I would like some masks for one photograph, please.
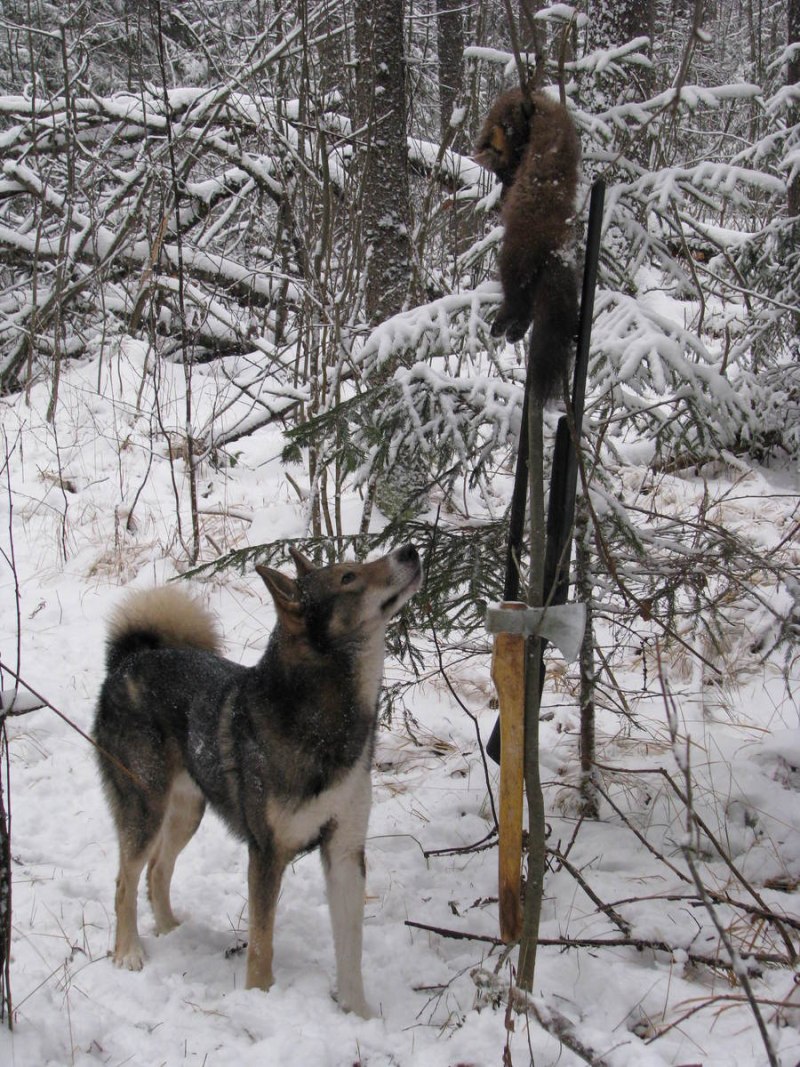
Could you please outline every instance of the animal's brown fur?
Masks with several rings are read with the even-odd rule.
[[[503,184],[502,213],[505,231],[498,264],[505,298],[493,323],[492,334],[516,341],[523,337],[533,318],[535,325],[531,354],[534,386],[544,401],[560,389],[570,365],[577,324],[577,281],[571,257],[572,230],[580,153],[578,135],[565,107],[542,93],[533,93],[529,105],[518,88],[501,94],[488,113],[477,143],[476,161],[493,172]]]

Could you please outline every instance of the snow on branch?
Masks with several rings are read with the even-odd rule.
[[[486,171],[482,168],[470,157],[448,149],[443,152],[436,143],[413,137],[408,137],[409,159],[420,166],[428,173],[436,173],[459,188],[477,186],[481,181],[486,182]]]
[[[695,112],[702,108],[717,109],[724,103],[750,101],[761,98],[762,92],[759,86],[742,82],[711,87],[696,85],[684,85],[676,89],[667,89],[643,101],[625,100],[603,110],[588,112],[576,109],[575,117],[577,122],[595,135],[603,132],[610,140],[614,129],[627,131],[631,125],[635,127],[647,124],[657,116],[677,108]]]
[[[434,445],[438,448],[452,442],[459,455],[466,459],[470,451],[469,443],[474,443],[479,427],[491,426],[492,447],[504,445],[518,437],[523,395],[522,383],[501,380],[488,374],[478,374],[468,377],[455,376],[423,363],[418,363],[410,368],[402,368],[395,373],[394,380],[411,421],[415,428],[418,442],[427,451]]]
[[[690,449],[711,439],[728,446],[745,434],[753,416],[749,388],[744,380],[734,385],[720,369],[721,359],[710,351],[697,334],[660,312],[647,297],[634,298],[623,293],[604,290],[597,294],[590,380],[594,383],[593,393],[598,397],[611,393],[619,406],[666,443]],[[682,411],[686,417],[676,418],[676,412]]]
[[[623,72],[623,61],[635,66],[648,68],[652,66],[651,60],[640,50],[648,48],[650,43],[648,37],[638,37],[625,44],[616,47],[600,49],[586,54],[573,61],[567,61],[564,65],[565,70],[575,73],[585,74],[590,73],[596,76],[611,73],[617,75]]]
[[[596,50],[564,63],[564,69],[572,73],[599,76],[605,74],[619,75],[623,72],[624,64],[647,68],[652,66],[651,60],[641,51],[649,46],[649,38],[641,36],[619,46]],[[516,68],[514,54],[503,50],[478,46],[473,46],[465,49],[465,57],[503,67],[510,75]],[[555,18],[556,8],[552,7],[535,13],[534,18],[538,21],[553,21],[570,22],[574,10],[564,5],[556,5],[565,12]],[[532,69],[535,65],[536,57],[533,53],[522,53],[521,57]],[[587,20],[585,15],[577,15],[576,22],[584,26]]]
[[[697,198],[717,195],[726,199],[736,199],[742,206],[748,203],[743,191],[745,187],[763,195],[776,197],[785,195],[786,187],[784,180],[763,171],[730,164],[705,161],[690,167],[675,166],[649,171],[632,181],[615,185],[611,191],[610,204],[615,204],[628,194],[647,204],[652,208],[664,212],[671,205],[683,205],[687,197]]]
[[[480,353],[487,348],[488,328],[484,315],[484,309],[493,307],[501,299],[497,283],[487,283],[476,290],[452,294],[393,316],[376,327],[369,335],[356,357],[367,375],[378,371],[388,363],[397,360],[408,362],[407,356],[412,353],[416,361],[440,354],[447,354],[460,350],[469,353]]]

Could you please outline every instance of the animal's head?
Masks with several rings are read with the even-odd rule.
[[[260,565],[255,568],[264,581],[273,599],[281,626],[289,634],[307,638],[312,647],[322,651],[355,641],[360,641],[382,635],[389,620],[420,587],[422,576],[421,563],[416,549],[410,544],[397,549],[381,558],[367,563],[349,562],[318,568],[295,548],[289,548],[297,570],[297,578],[293,579],[272,568]]]
[[[528,143],[531,117],[531,104],[523,95],[521,89],[512,89],[500,95],[491,108],[485,120],[476,144],[475,161],[495,174],[505,188],[512,183]]]

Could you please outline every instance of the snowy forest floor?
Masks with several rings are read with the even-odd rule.
[[[503,999],[515,958],[505,961],[497,937],[496,848],[466,849],[486,839],[494,824],[474,722],[444,684],[431,649],[428,671],[379,729],[369,839],[364,971],[375,1019],[364,1021],[341,1013],[332,999],[333,951],[319,859],[306,855],[286,873],[278,914],[274,988],[267,994],[242,989],[247,925],[245,852],[211,813],[179,861],[174,882],[175,909],[186,922],[167,937],[155,939],[145,899],[140,908],[148,959],[142,973],[119,971],[110,964],[116,844],[89,743],[49,709],[8,720],[13,880],[13,1033],[0,1029],[0,1063],[22,1067],[159,1064],[420,1067],[585,1063],[544,1029],[531,1012],[507,1016]],[[670,734],[652,630],[642,624],[641,635],[603,630],[600,645],[617,648],[617,682],[627,701],[625,714],[598,709],[601,819],[578,819],[576,679],[554,658],[549,672],[542,729],[542,766],[551,853],[547,875],[534,1001],[542,1018],[559,1011],[593,1061],[623,1067],[761,1065],[767,1058],[756,1018],[682,857],[687,821],[682,772]],[[161,366],[157,383],[137,345],[123,343],[116,355],[70,367],[62,378],[54,424],[46,421],[49,387],[1,402],[5,485],[0,496],[0,656],[83,731],[89,731],[102,672],[105,621],[126,587],[147,587],[177,575],[188,521],[183,462],[165,447],[164,432],[180,428],[183,371]],[[800,1062],[800,995],[789,953],[800,932],[800,726],[796,695],[797,663],[770,648],[758,619],[732,613],[727,647],[707,651],[722,673],[716,677],[673,649],[661,661],[677,714],[680,752],[689,751],[694,809],[708,827],[698,865],[720,920],[740,955],[772,1046],[783,1065]],[[278,429],[262,431],[236,445],[235,466],[202,468],[199,489],[206,560],[219,550],[303,535],[304,509],[279,462],[282,442]],[[726,518],[766,546],[785,535],[796,520],[798,480],[784,469],[720,470],[700,485],[690,473],[661,479],[660,492],[688,505],[700,491],[725,495]],[[263,649],[274,616],[256,576],[231,571],[189,585],[221,619],[228,656],[252,664]],[[494,720],[488,642],[445,652],[449,680],[487,738]],[[193,371],[197,415],[234,419],[215,371]],[[408,667],[390,661],[388,681],[407,680]],[[470,936],[458,940],[406,922]]]

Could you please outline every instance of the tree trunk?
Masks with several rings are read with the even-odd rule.
[[[652,56],[655,27],[655,0],[589,0],[587,12],[589,18],[588,41],[590,49],[603,49],[623,44],[642,36],[649,38],[649,46],[641,51]],[[644,99],[651,95],[654,85],[653,70],[642,68],[633,83],[626,81],[625,90],[629,98]]]
[[[440,134],[443,142],[447,139],[454,106],[460,94],[462,85],[464,38],[464,28],[462,6],[458,0],[436,0],[437,22],[438,70],[440,115]]]
[[[648,36],[652,42],[655,24],[655,0],[589,0],[587,12],[589,19],[589,39],[592,47],[604,47],[621,44],[642,36]]]
[[[409,287],[411,259],[409,220],[409,190],[403,26],[404,3],[400,0],[355,0],[355,35],[357,58],[356,81],[356,136],[361,161],[362,233],[366,248],[365,308],[368,321],[374,325],[402,309]]]
[[[787,68],[787,86],[793,86],[800,82],[800,0],[788,0],[788,44],[790,48],[794,47],[794,51],[791,55]],[[800,176],[796,175],[789,185],[788,194],[788,213],[791,218],[800,215]],[[790,111],[788,118],[788,126],[796,126],[800,121],[800,107],[794,106]]]

